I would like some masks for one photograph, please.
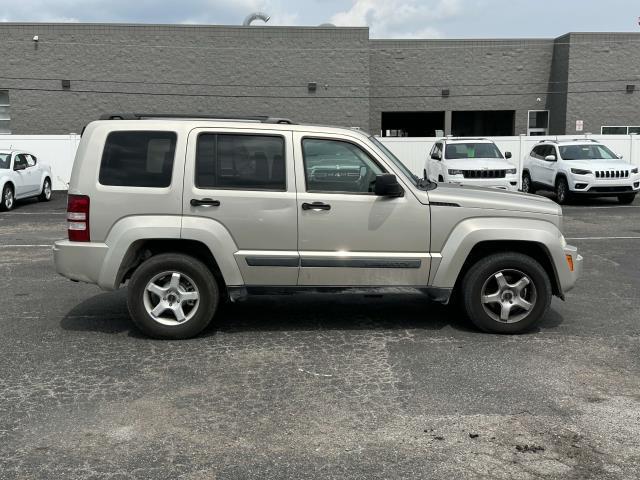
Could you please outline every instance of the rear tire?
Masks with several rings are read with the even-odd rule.
[[[529,329],[544,317],[550,305],[552,294],[551,282],[544,268],[534,259],[526,255],[512,252],[489,255],[474,264],[465,275],[462,284],[462,294],[465,310],[471,321],[481,330],[492,333],[511,334],[520,333]]]
[[[188,255],[173,253],[155,255],[141,264],[133,274],[128,289],[127,304],[132,320],[141,331],[151,337],[163,339],[184,339],[196,336],[210,324],[219,304],[219,289],[213,274],[208,267],[198,260]]]
[[[571,193],[569,189],[568,183],[565,177],[561,177],[557,180],[555,192],[556,196],[556,200],[558,204],[563,205],[569,203],[571,199]]]
[[[2,192],[2,196],[0,199],[0,211],[8,211],[13,209],[15,204],[14,190],[10,185],[6,184],[3,188]]]
[[[527,193],[533,194],[535,193],[535,189],[532,182],[530,175],[527,171],[523,174],[522,183],[522,192]]]
[[[39,202],[40,201],[50,201],[52,196],[52,190],[51,181],[49,178],[45,178],[42,189],[41,193],[38,197]]]
[[[619,203],[624,205],[631,204],[635,200],[636,194],[634,193],[632,194],[623,194],[618,196],[618,201]]]

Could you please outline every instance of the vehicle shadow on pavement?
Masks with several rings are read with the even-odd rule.
[[[377,330],[420,329],[427,331],[437,331],[449,327],[460,332],[481,333],[471,324],[459,306],[446,306],[430,302],[426,297],[418,294],[367,295],[357,294],[299,294],[283,296],[257,296],[238,303],[221,305],[212,323],[199,337],[214,336],[218,331],[229,333],[252,331]],[[64,330],[109,333],[115,334],[126,332],[133,337],[145,337],[137,329],[131,320],[126,306],[126,289],[94,296],[73,307],[62,320],[60,325]],[[563,321],[562,315],[552,309],[541,324],[524,334],[538,333],[542,329],[557,328]]]

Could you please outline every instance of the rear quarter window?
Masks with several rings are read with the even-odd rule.
[[[116,131],[109,134],[106,139],[99,172],[99,181],[101,185],[160,188],[168,187],[171,183],[177,136],[175,132],[153,131]]]

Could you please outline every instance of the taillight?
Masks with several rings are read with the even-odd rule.
[[[68,232],[68,238],[70,241],[83,242],[90,242],[89,220],[90,200],[89,196],[79,195],[74,195],[70,194],[68,197],[67,216]]]

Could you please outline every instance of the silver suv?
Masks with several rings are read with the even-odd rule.
[[[488,332],[513,333],[524,331],[544,316],[553,295],[561,297],[574,286],[583,261],[576,248],[567,245],[561,231],[562,209],[547,198],[498,190],[439,184],[415,176],[375,138],[351,129],[293,124],[287,120],[258,117],[237,119],[118,114],[90,123],[83,133],[70,180],[68,207],[68,239],[54,243],[56,270],[69,279],[96,284],[108,291],[128,284],[128,307],[134,323],[148,335],[163,338],[187,338],[198,334],[210,323],[221,301],[236,301],[249,295],[315,291],[417,289],[436,302],[448,303],[454,293],[475,325]]]

